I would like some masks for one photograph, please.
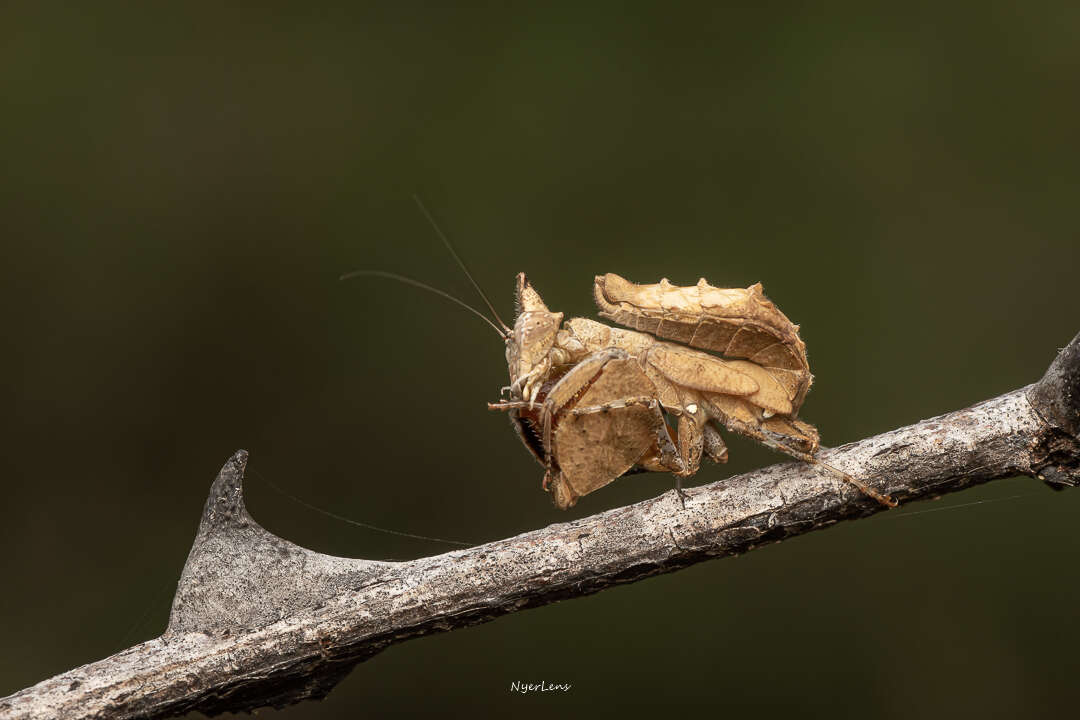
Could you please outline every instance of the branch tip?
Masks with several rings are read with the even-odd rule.
[[[1080,333],[1078,333],[1067,346],[1060,351],[1040,381],[1028,389],[1027,396],[1032,405],[1045,421],[1075,438],[1080,435]]]

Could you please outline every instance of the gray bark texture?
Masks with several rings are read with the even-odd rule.
[[[713,558],[739,554],[768,543],[883,511],[882,507],[830,473],[803,463],[780,464],[690,490],[684,510],[675,493],[484,545],[407,562],[380,562],[332,557],[303,549],[262,529],[246,511],[241,486],[248,454],[240,450],[225,464],[210,489],[200,527],[178,585],[168,630],[160,637],[57,676],[0,700],[0,718],[164,718],[197,709],[209,715],[322,698],[356,665],[395,642],[492,620],[504,614],[592,593]],[[907,504],[999,478],[1028,474],[1058,488],[1080,483],[1080,335],[1076,336],[1038,383],[958,411],[820,453],[821,459]]]

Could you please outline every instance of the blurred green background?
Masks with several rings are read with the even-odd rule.
[[[802,329],[817,380],[802,413],[833,446],[974,403],[1034,381],[1079,328],[1077,213],[1080,182],[1080,4],[928,3],[874,10],[857,3],[813,10],[773,5],[566,3],[448,5],[404,2],[278,8],[19,3],[0,9],[0,220],[4,274],[4,420],[0,696],[160,634],[212,478],[234,449],[249,449],[252,470],[307,501],[361,521],[419,534],[484,542],[668,492],[670,476],[628,477],[559,514],[540,490],[541,471],[500,416],[484,409],[507,380],[502,346],[489,328],[442,299],[379,279],[338,283],[340,272],[371,267],[408,274],[474,301],[473,293],[410,199],[420,193],[504,315],[512,315],[512,276],[525,269],[553,309],[591,316],[594,273],[743,287],[756,281]],[[1052,716],[1075,709],[1074,649],[1079,643],[1076,514],[1080,493],[1055,493],[1020,477],[684,571],[391,648],[359,667],[325,700],[259,716],[329,718],[445,712],[533,717],[618,711],[630,718],[678,707],[730,715],[918,718]],[[285,499],[249,471],[248,506],[266,528],[307,547],[339,556],[409,559],[450,548],[346,526]],[[730,437],[731,464],[702,470],[701,484],[783,459],[749,442]],[[512,680],[572,683],[569,694],[512,695]]]

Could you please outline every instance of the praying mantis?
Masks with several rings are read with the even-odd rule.
[[[678,498],[686,506],[681,480],[696,475],[703,457],[722,464],[729,456],[719,428],[744,435],[797,459],[826,468],[884,506],[896,507],[896,501],[856,478],[818,460],[819,432],[797,416],[812,382],[804,344],[795,325],[765,296],[761,283],[745,288],[715,288],[703,278],[694,286],[675,286],[665,279],[656,284],[635,284],[611,272],[594,278],[593,294],[601,316],[626,327],[613,327],[583,317],[564,321],[564,313],[551,311],[523,272],[516,276],[515,295],[517,310],[513,328],[506,325],[423,204],[413,199],[491,311],[495,321],[454,296],[413,279],[385,271],[363,270],[343,275],[341,279],[365,275],[385,277],[419,287],[449,299],[485,320],[503,338],[510,382],[489,409],[507,412],[521,441],[545,469],[542,485],[559,509],[569,509],[581,498],[632,472],[669,472],[675,475]]]
[[[545,468],[543,484],[560,510],[572,507],[579,499],[631,471],[667,471],[676,477],[676,491],[683,500],[682,480],[697,473],[703,456],[715,462],[726,462],[728,452],[717,426],[751,438],[802,461],[824,465],[814,457],[820,443],[817,429],[796,417],[812,381],[804,345],[794,324],[765,296],[760,283],[745,289],[715,288],[703,278],[694,286],[678,287],[665,280],[653,285],[638,285],[610,272],[594,279],[594,296],[601,316],[635,329],[622,329],[579,317],[563,323],[563,313],[551,312],[523,273],[518,273],[515,290],[518,312],[513,328],[504,330],[510,385],[503,389],[508,398],[488,405],[490,409],[508,411],[520,439]],[[884,506],[895,506],[897,502],[848,474],[825,465]],[[675,418],[674,430],[665,415]]]

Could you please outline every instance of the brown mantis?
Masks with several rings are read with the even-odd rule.
[[[796,417],[812,381],[800,330],[764,295],[760,283],[745,289],[715,288],[702,279],[695,286],[679,287],[665,280],[653,285],[637,285],[611,273],[594,278],[594,297],[602,316],[633,329],[614,328],[589,319],[575,318],[563,323],[563,313],[551,312],[523,273],[517,275],[515,297],[518,310],[513,329],[505,324],[419,199],[413,198],[499,323],[453,296],[411,278],[380,271],[359,271],[341,276],[378,275],[418,286],[454,301],[487,321],[504,339],[511,385],[503,388],[504,399],[488,405],[489,409],[507,411],[522,442],[545,468],[543,483],[559,509],[568,509],[580,498],[631,472],[662,471],[676,475],[676,491],[683,502],[682,480],[697,473],[703,455],[715,462],[726,462],[728,452],[717,426],[751,438],[788,455],[828,469],[883,505],[894,507],[897,502],[850,475],[817,460],[818,430]],[[673,429],[664,415],[675,419]]]
[[[814,456],[820,442],[816,428],[796,418],[812,379],[798,330],[764,295],[760,284],[744,289],[715,289],[703,279],[694,287],[677,287],[664,280],[655,285],[635,285],[614,274],[595,277],[594,296],[603,316],[647,332],[612,327],[579,317],[562,324],[563,313],[552,313],[522,272],[517,277],[516,297],[519,310],[513,330],[506,336],[510,399],[488,404],[490,409],[508,411],[521,439],[545,468],[544,487],[552,493],[557,508],[568,509],[581,497],[633,470],[673,472],[677,490],[682,499],[681,480],[697,473],[703,455],[716,462],[726,462],[727,451],[716,424],[807,462],[822,465]],[[825,465],[881,504],[895,506],[895,501],[845,473]],[[664,413],[676,417],[676,430],[668,426]],[[724,358],[702,351],[723,352]]]

